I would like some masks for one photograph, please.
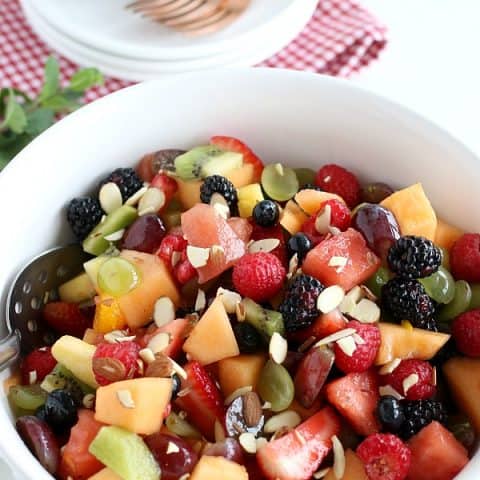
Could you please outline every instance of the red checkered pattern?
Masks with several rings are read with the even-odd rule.
[[[348,77],[376,59],[386,44],[386,29],[380,22],[354,0],[320,0],[314,16],[298,37],[282,50],[268,60],[262,62],[261,66],[274,67],[311,71],[326,74]],[[33,32],[24,17],[18,0],[0,0],[0,87],[13,86],[30,94],[36,93],[42,84],[44,60],[53,52]],[[105,84],[89,91],[85,100],[90,101],[130,84],[123,80],[107,78]],[[64,80],[70,77],[78,67],[67,59],[57,55],[60,61],[61,73]]]

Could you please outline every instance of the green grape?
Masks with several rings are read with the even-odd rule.
[[[443,247],[437,247],[440,249],[442,256],[442,265],[445,269],[450,270],[450,258],[449,251]]]
[[[470,309],[476,309],[480,308],[480,283],[473,283],[471,284],[470,285],[472,294],[470,303],[469,308]]]
[[[391,276],[391,272],[387,268],[383,267],[379,267],[375,274],[370,277],[365,284],[372,292],[376,296],[379,298],[381,297],[381,290],[383,286],[387,283]]]
[[[298,192],[299,184],[295,171],[290,168],[282,166],[279,162],[275,164],[267,165],[262,172],[261,181],[262,188],[271,199],[279,201],[286,201],[293,197]]]
[[[134,265],[120,257],[112,257],[104,262],[100,267],[98,273],[98,284],[101,291],[107,294],[117,297],[124,295],[137,286],[139,282],[139,273]]]
[[[34,411],[45,403],[48,394],[38,385],[18,385],[10,387],[8,395],[10,402],[12,402],[17,408],[33,412]]]
[[[450,303],[454,299],[455,293],[455,281],[449,271],[444,268],[441,265],[438,271],[426,278],[419,279],[428,295],[434,300],[439,303],[446,304]]]
[[[307,184],[314,184],[316,173],[315,171],[309,168],[297,168],[295,169],[294,170],[296,175],[299,183],[301,187],[305,186]]]
[[[271,411],[278,412],[284,410],[289,407],[293,400],[295,391],[294,384],[288,371],[281,365],[277,364],[271,360],[268,361],[263,368],[258,383],[258,391],[263,400],[271,403]]]
[[[472,293],[470,286],[466,281],[462,280],[455,281],[455,294],[453,300],[448,304],[441,308],[438,315],[438,320],[441,322],[447,322],[452,320],[459,315],[468,309],[471,301]]]

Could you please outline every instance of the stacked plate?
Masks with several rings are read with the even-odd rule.
[[[140,81],[155,78],[163,75],[221,67],[254,65],[278,52],[299,34],[314,13],[318,0],[252,0],[246,11],[231,25],[217,33],[200,37],[192,37],[176,32],[126,9],[129,0],[20,0],[27,19],[36,33],[52,48],[79,65],[98,67],[104,74],[133,81]]]

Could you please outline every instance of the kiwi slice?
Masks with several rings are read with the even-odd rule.
[[[119,427],[113,426],[106,426],[101,428],[89,447],[89,452],[124,480],[159,480],[161,474],[160,469],[153,455],[141,437],[136,434]]]
[[[108,249],[110,242],[104,238],[104,237],[127,227],[137,218],[137,211],[134,207],[127,205],[123,205],[108,215],[103,222],[97,225],[83,242],[83,247],[84,251],[96,256],[100,255]]]
[[[295,172],[293,169],[286,167],[279,163],[268,165],[264,168],[261,177],[261,184],[264,191],[271,199],[282,202],[290,199],[299,191],[299,181]]]
[[[262,336],[266,340],[268,341],[272,335],[276,332],[284,336],[284,324],[282,314],[276,311],[263,308],[263,307],[252,300],[248,298],[243,298],[242,303],[245,310],[245,321],[252,325]]]
[[[241,167],[243,163],[243,156],[241,153],[226,151],[214,145],[202,145],[194,148],[175,158],[175,171],[177,176],[185,180],[190,180],[207,177],[215,174],[224,176],[233,169]]]

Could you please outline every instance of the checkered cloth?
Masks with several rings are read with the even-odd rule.
[[[386,44],[386,28],[374,17],[354,0],[320,0],[317,9],[309,23],[296,39],[271,58],[261,63],[261,66],[274,67],[311,71],[326,74],[348,77],[374,61]],[[0,0],[0,87],[12,86],[31,94],[37,92],[42,84],[44,60],[53,52],[33,32],[24,17],[18,0]],[[86,96],[86,100],[90,101],[132,83],[120,79],[108,78],[103,86],[90,90]],[[76,70],[77,66],[67,59],[57,55],[59,59],[63,79],[69,78]]]

